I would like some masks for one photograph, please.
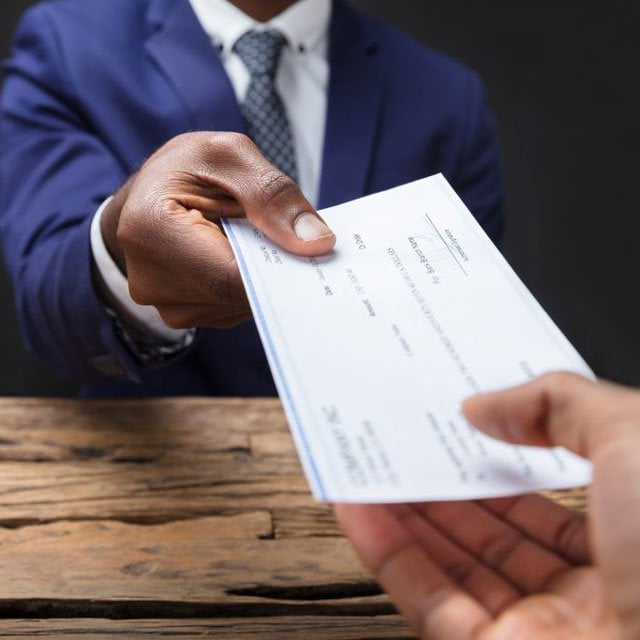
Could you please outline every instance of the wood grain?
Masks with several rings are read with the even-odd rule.
[[[274,432],[287,433],[286,422],[279,402],[274,399],[252,399],[249,403],[242,399],[196,399],[162,399],[127,401],[84,401],[25,399],[0,399],[0,461],[65,461],[96,460],[120,462],[186,461],[201,460],[236,451],[249,451],[249,439],[255,434]]]
[[[11,526],[64,519],[103,519],[150,523],[248,510],[270,509],[277,507],[292,509],[314,505],[305,480],[301,475],[296,461],[273,461],[256,459],[245,455],[218,458],[205,463],[195,460],[191,463],[112,464],[99,461],[58,463],[1,463],[0,468],[0,525]]]
[[[273,602],[288,603],[311,600],[321,592],[327,601],[338,601],[371,589],[371,581],[358,562],[347,541],[341,538],[282,540],[268,539],[271,533],[271,517],[266,511],[245,513],[233,516],[196,519],[160,525],[136,525],[105,521],[60,522],[0,531],[0,545],[2,560],[2,585],[0,603],[19,599],[97,601],[143,600],[168,603],[206,603],[212,605],[229,604],[232,596],[234,604]],[[298,598],[295,590],[308,596]]]
[[[0,637],[97,638],[235,637],[329,639],[408,639],[413,635],[360,565],[347,541],[341,536],[330,508],[311,499],[279,402],[271,399],[244,400],[195,398],[136,401],[91,401],[20,399],[0,399]],[[585,491],[553,493],[553,499],[579,509],[585,509]]]
[[[143,619],[120,621],[105,619],[77,619],[40,621],[24,620],[0,621],[0,637],[15,639],[39,637],[54,637],[60,640],[68,640],[106,638],[186,638],[222,638],[249,637],[255,640],[285,640],[289,639],[306,640],[410,640],[414,637],[408,629],[404,620],[397,615],[359,617],[345,616],[303,616],[285,619],[278,617],[262,618],[196,619]]]

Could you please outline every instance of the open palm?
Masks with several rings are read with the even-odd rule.
[[[617,638],[617,620],[606,604],[602,578],[591,562],[586,521],[581,515],[538,495],[493,500],[392,505],[337,505],[336,510],[341,525],[363,560],[421,637],[430,640],[571,640]]]
[[[611,384],[597,383],[569,373],[554,373],[510,390],[480,395],[466,401],[462,407],[468,420],[488,435],[513,443],[540,446],[563,446],[593,462],[593,483],[590,490],[588,519],[539,495],[493,500],[392,505],[338,505],[335,510],[345,532],[364,561],[423,639],[436,640],[637,640],[640,635],[640,391]]]

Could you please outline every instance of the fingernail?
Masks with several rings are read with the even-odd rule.
[[[299,215],[294,222],[294,230],[298,239],[306,242],[318,240],[322,238],[329,237],[334,235],[327,225],[316,215],[308,212]]]

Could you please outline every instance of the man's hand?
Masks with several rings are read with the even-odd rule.
[[[250,313],[240,275],[229,243],[218,224],[221,217],[246,217],[270,239],[286,250],[303,256],[320,255],[329,252],[335,244],[335,237],[292,181],[266,161],[252,142],[240,133],[188,133],[177,137],[156,152],[116,195],[103,214],[101,227],[107,248],[128,279],[131,297],[140,304],[155,306],[168,326],[175,328],[204,327],[230,327],[248,318]]]
[[[423,639],[436,640],[559,640],[640,638],[640,393],[607,384],[597,384],[570,374],[551,374],[514,390],[471,398],[463,408],[469,420],[490,435],[515,443],[545,446],[561,445],[593,460],[595,474],[587,519],[542,497],[532,496],[494,500],[403,505],[336,506],[342,527],[363,560]]]

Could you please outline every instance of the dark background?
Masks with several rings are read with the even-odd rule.
[[[640,4],[632,0],[610,0],[606,3],[582,0],[352,0],[360,9],[395,23],[425,43],[451,54],[477,70],[484,77],[498,124],[507,181],[507,219],[506,254],[515,269],[599,375],[627,383],[640,384],[640,303],[638,299],[640,210],[636,198],[640,160],[640,93],[638,89]],[[73,392],[73,386],[63,381],[24,352],[17,329],[8,282],[0,275],[0,395],[53,395]],[[8,51],[10,35],[21,12],[33,1],[11,0],[0,5],[0,44],[3,57]]]

